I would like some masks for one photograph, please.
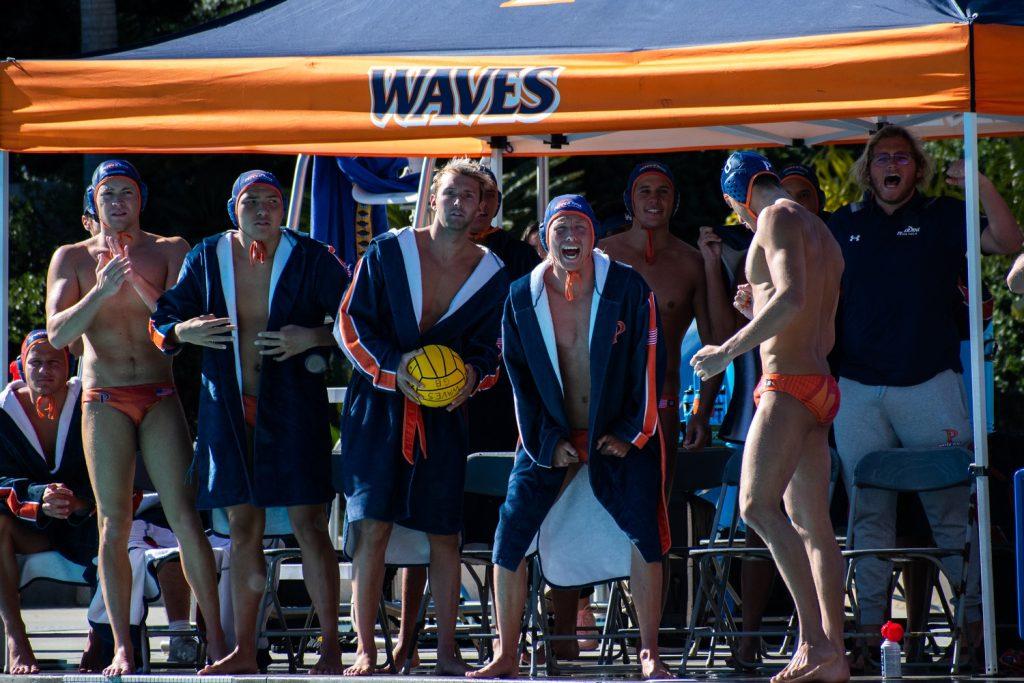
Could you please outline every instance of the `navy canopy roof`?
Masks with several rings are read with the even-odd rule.
[[[391,55],[566,54],[597,52],[623,52],[913,27],[964,20],[959,6],[948,0],[615,0],[270,0],[243,12],[150,45],[107,55],[106,59],[146,59],[311,56],[387,54]]]
[[[273,0],[154,44],[84,59],[0,63],[0,149],[40,152],[296,152],[353,156],[439,156],[487,154],[493,144],[519,155],[639,152],[856,141],[872,132],[881,118],[914,127],[922,137],[959,136],[961,112],[976,111],[981,135],[1019,134],[1024,128],[1024,2],[929,0]]]

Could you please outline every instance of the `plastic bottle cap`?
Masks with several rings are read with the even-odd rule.
[[[887,640],[893,642],[897,642],[901,641],[904,635],[904,628],[899,623],[888,621],[881,629],[881,635]]]

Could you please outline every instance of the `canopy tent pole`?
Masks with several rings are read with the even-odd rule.
[[[426,157],[424,161],[420,175],[416,204],[414,209],[412,226],[416,228],[425,226],[430,212],[429,203],[430,189],[436,161],[433,157]]]
[[[549,158],[546,156],[537,157],[536,195],[537,199],[536,216],[539,225],[543,220],[547,205],[549,201]]]
[[[490,169],[495,176],[499,192],[503,190],[503,150],[499,147],[492,147],[490,162]],[[497,227],[504,228],[503,219],[503,206],[499,205],[494,221]]]
[[[9,163],[9,152],[0,150],[0,341],[0,371],[6,373],[9,364],[8,353],[9,323],[9,235],[10,231],[9,218],[9,196],[10,186]]]
[[[995,622],[993,586],[989,480],[987,472],[989,461],[988,452],[984,354],[980,235],[980,216],[978,174],[978,143],[976,114],[968,112],[963,116],[966,195],[967,253],[968,269],[972,417],[978,511],[978,528],[984,634],[985,675],[994,675],[997,671],[995,640]]]
[[[299,222],[301,218],[302,206],[308,171],[310,160],[310,156],[306,154],[299,154],[296,158],[296,165],[292,185],[286,224],[290,228],[299,230]]]

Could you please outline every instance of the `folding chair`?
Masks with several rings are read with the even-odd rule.
[[[85,576],[88,569],[86,566],[75,564],[54,550],[17,556],[20,571],[19,592],[38,580],[78,586],[88,586]],[[6,674],[8,662],[7,639],[2,623],[0,623],[0,655],[3,659],[3,670]],[[88,635],[87,631],[62,632],[46,632],[45,638],[84,638]],[[33,637],[32,632],[26,635]],[[40,636],[44,634],[34,634]]]
[[[790,616],[784,630],[745,632],[738,627],[734,611],[742,605],[742,598],[729,581],[734,560],[765,562],[774,562],[768,548],[747,547],[740,531],[739,488],[743,452],[737,451],[730,459],[725,468],[711,535],[705,547],[691,552],[690,557],[696,562],[699,578],[699,583],[691,611],[688,636],[678,674],[684,675],[689,658],[699,653],[700,640],[708,639],[708,650],[705,666],[711,667],[718,654],[720,642],[724,639],[729,653],[735,656],[739,638],[745,636],[779,636],[783,638],[779,653],[783,655],[794,641],[796,630],[795,613]],[[830,451],[829,498],[834,491],[841,468],[837,454]]]
[[[141,668],[140,673],[151,673],[152,653],[150,639],[156,637],[167,637],[190,636],[195,638],[199,644],[193,664],[197,667],[201,666],[206,657],[205,644],[197,624],[192,624],[186,629],[172,629],[168,627],[150,627],[147,622],[149,605],[162,597],[158,576],[163,567],[169,563],[180,562],[180,551],[177,545],[171,547],[133,546],[129,540],[129,560],[132,570],[132,602],[131,613],[139,618]],[[139,518],[159,506],[159,494],[147,491],[135,511],[136,520],[132,524],[139,523]],[[218,573],[222,570],[227,558],[222,550],[214,547],[214,555]],[[101,598],[98,594],[90,613],[98,610],[105,613]]]
[[[151,672],[151,661],[152,653],[150,639],[155,637],[170,638],[181,636],[191,636],[196,638],[199,644],[194,665],[199,668],[206,660],[206,645],[197,624],[191,624],[188,629],[173,629],[169,627],[150,627],[147,622],[148,606],[160,598],[161,592],[158,576],[163,567],[169,563],[180,562],[180,549],[176,548],[150,548],[141,551],[143,578],[143,598],[146,605],[140,627],[140,632],[142,667],[140,673],[147,674]],[[219,574],[223,572],[227,562],[228,553],[225,548],[213,547],[214,560]],[[138,562],[134,556],[134,551],[130,550],[134,582]]]
[[[973,480],[970,468],[972,461],[971,454],[965,448],[889,449],[868,454],[856,465],[853,477],[846,550],[842,553],[847,561],[846,591],[859,624],[860,611],[855,588],[856,566],[868,557],[894,562],[886,595],[890,596],[902,571],[911,560],[925,560],[950,584],[952,594],[948,599],[944,596],[940,582],[935,582],[934,589],[938,594],[948,632],[944,634],[929,628],[925,633],[907,633],[908,636],[925,636],[948,635],[953,643],[951,674],[959,673],[965,615],[962,602],[967,590],[971,545],[976,533],[976,510],[973,496],[968,496],[968,508],[964,510],[967,522],[963,547],[953,548],[928,547],[922,548],[856,548],[855,525],[859,496],[864,489],[919,493],[972,487]],[[958,557],[962,560],[959,582],[949,573],[942,560]],[[950,612],[949,605],[957,605],[955,616]]]
[[[314,611],[311,606],[284,606],[278,591],[282,578],[302,580],[301,565],[296,570],[285,570],[293,560],[301,560],[301,549],[291,547],[284,547],[285,539],[293,534],[287,508],[277,507],[265,510],[264,542],[270,541],[272,547],[265,548],[266,578],[264,593],[257,615],[257,639],[283,638],[290,673],[295,673],[302,663],[306,650],[319,631],[311,627]],[[212,534],[230,538],[230,529],[226,509],[214,509],[212,515]],[[302,628],[289,628],[287,618],[296,616],[306,618]],[[272,629],[268,627],[268,615],[275,617],[279,628]],[[291,576],[282,577],[282,572]]]

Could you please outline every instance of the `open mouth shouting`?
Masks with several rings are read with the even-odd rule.
[[[563,245],[559,250],[562,262],[566,264],[571,264],[579,262],[582,254],[582,248],[578,245]]]
[[[885,189],[896,189],[902,184],[902,177],[898,174],[892,173],[890,174],[886,174],[883,179],[883,185]]]

